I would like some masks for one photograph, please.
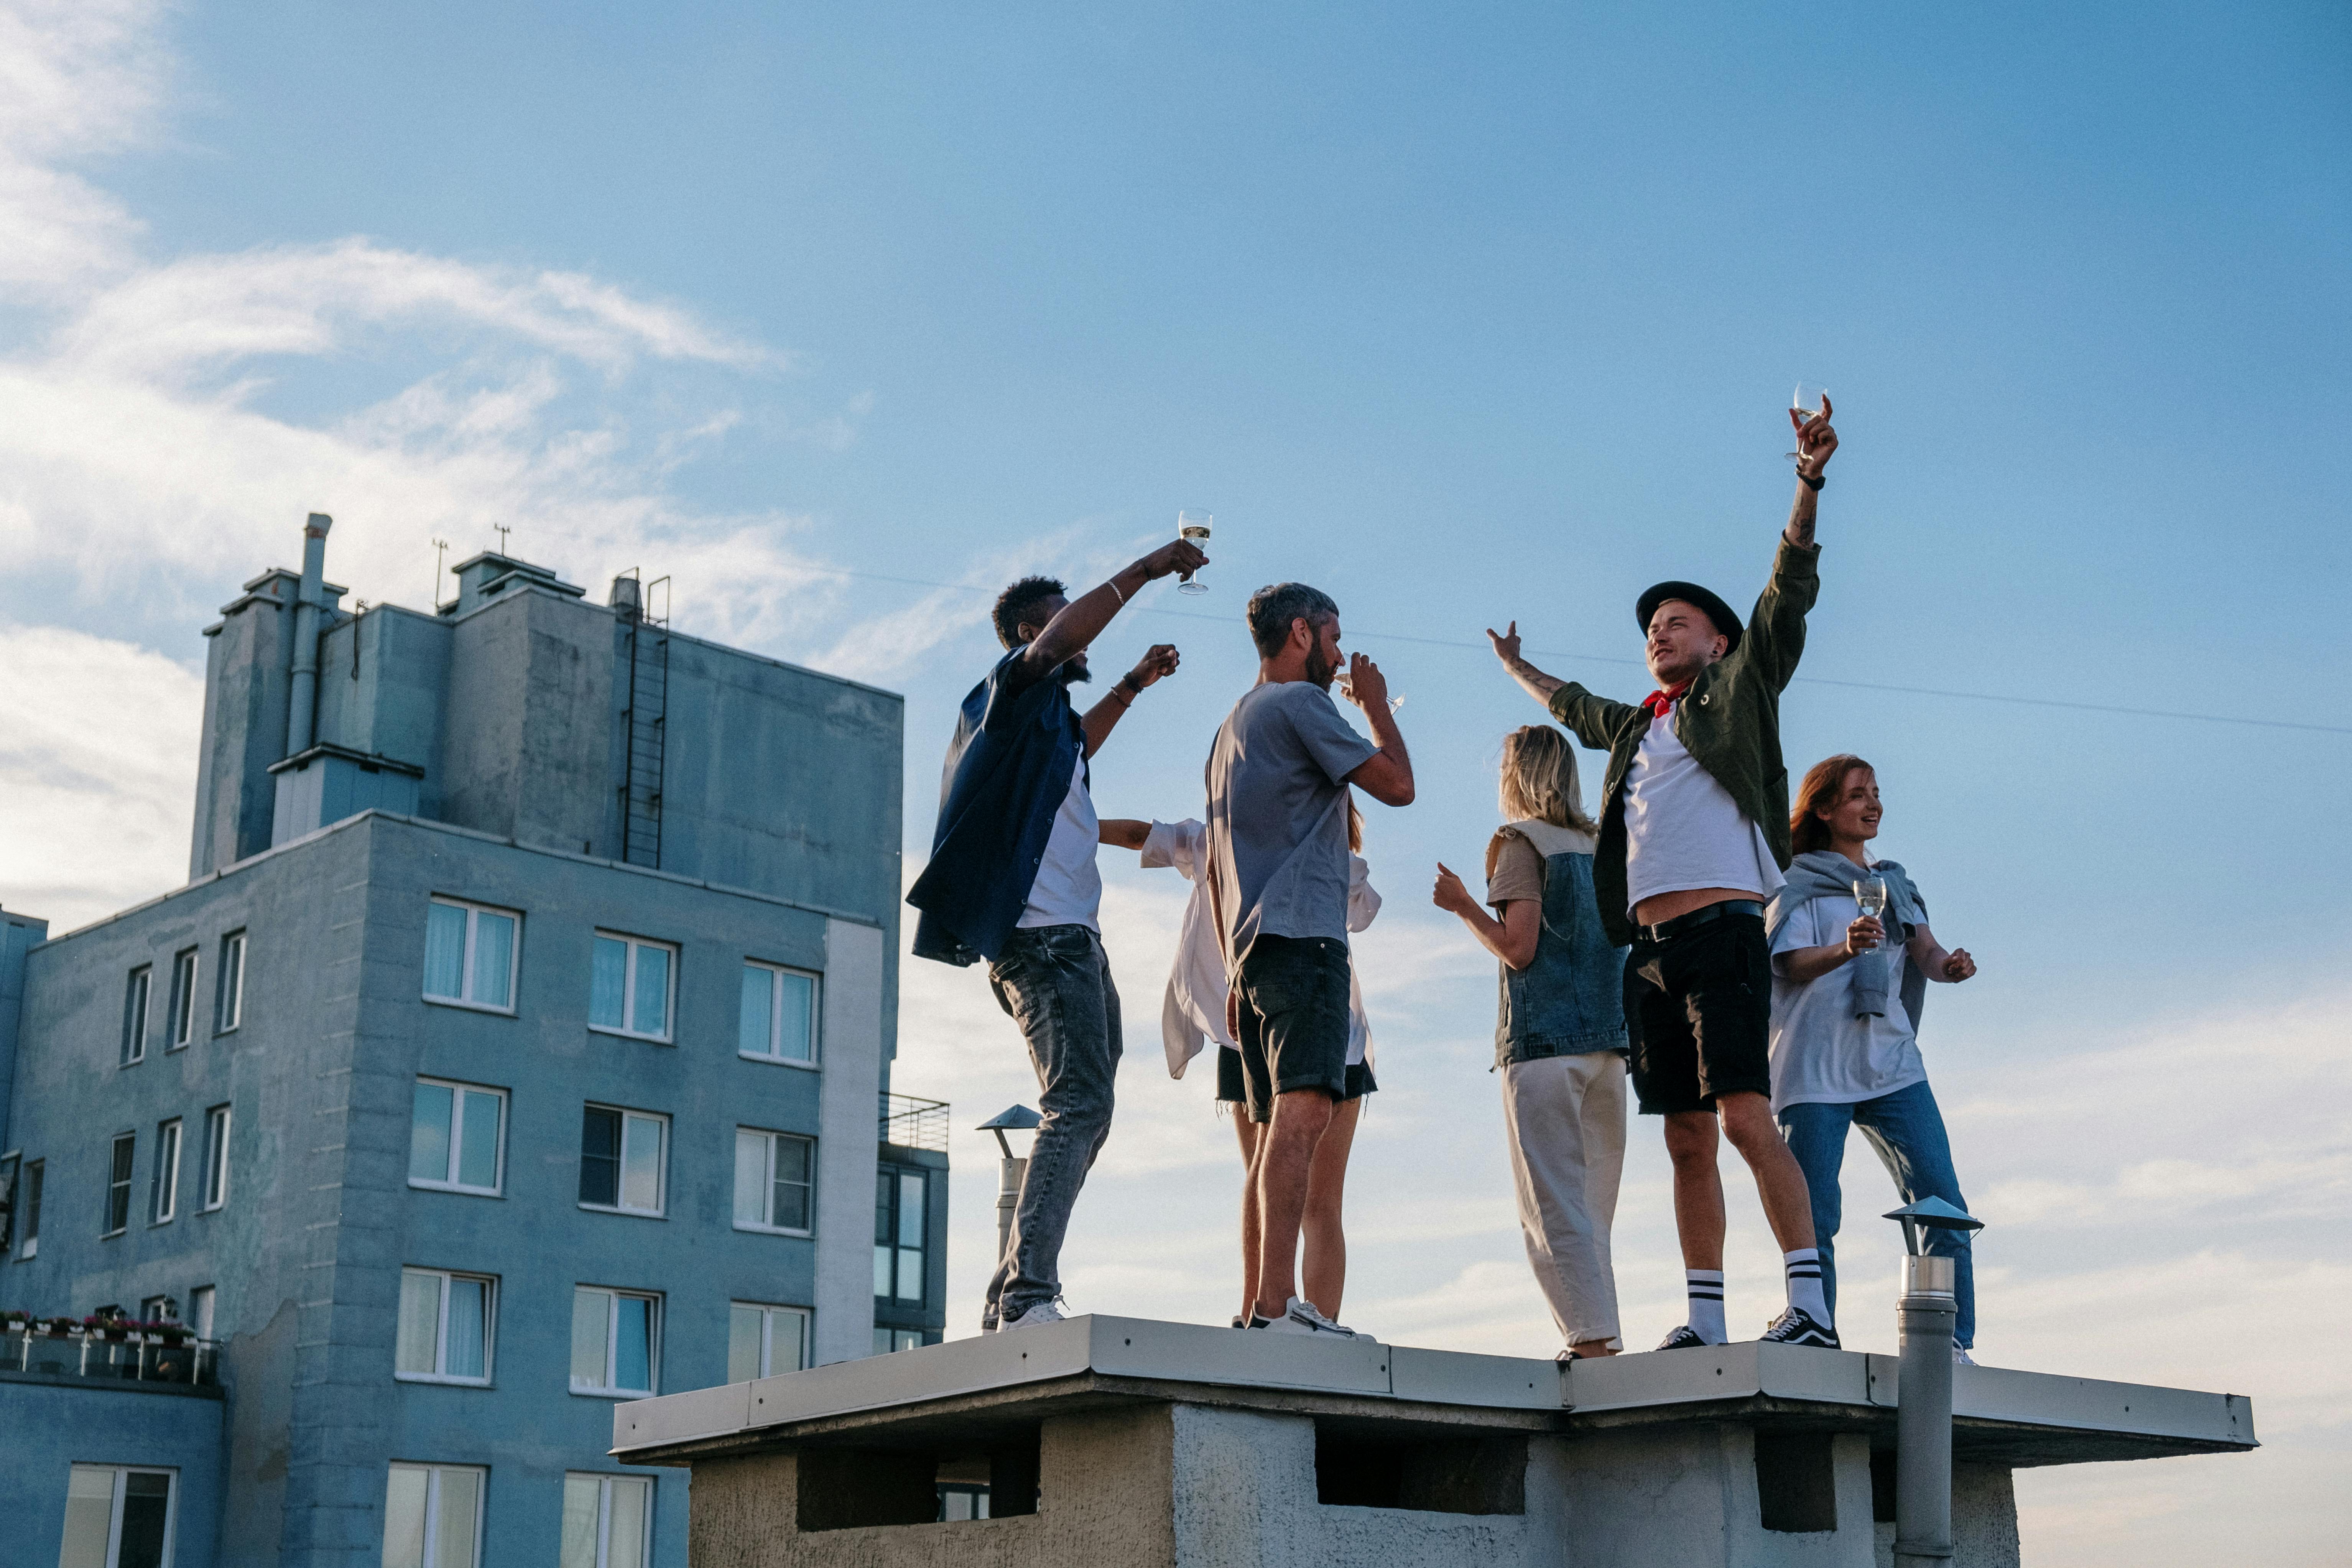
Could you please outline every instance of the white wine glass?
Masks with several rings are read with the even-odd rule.
[[[1861,914],[1875,920],[1881,920],[1888,900],[1887,885],[1883,878],[1874,874],[1854,879],[1852,886]]]
[[[1819,416],[1827,406],[1827,387],[1814,384],[1800,383],[1793,391],[1790,403],[1790,411],[1800,424]],[[1787,459],[1793,463],[1801,461],[1801,451],[1792,451],[1785,454]]]
[[[1180,538],[1204,548],[1212,534],[1213,514],[1205,510],[1184,509],[1178,512],[1178,531]],[[1189,595],[1197,595],[1208,593],[1208,587],[1197,573],[1178,584],[1178,592]]]
[[[1352,679],[1345,665],[1334,678],[1343,699],[1351,703],[1356,701]],[[1387,700],[1391,713],[1400,711],[1406,700],[1404,694],[1391,694]]]

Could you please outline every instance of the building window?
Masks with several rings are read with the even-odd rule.
[[[37,1256],[45,1170],[45,1161],[30,1161],[23,1166],[21,1201],[13,1205],[17,1238],[16,1251],[19,1259],[30,1259]]]
[[[383,1527],[383,1568],[479,1568],[480,1525],[487,1471],[478,1468],[394,1462],[389,1468]]]
[[[152,965],[143,965],[131,971],[127,984],[120,1065],[125,1067],[142,1061],[146,1049],[152,985]]]
[[[148,1322],[178,1322],[180,1318],[178,1303],[174,1298],[166,1295],[142,1299],[140,1315],[141,1321]]]
[[[922,1347],[926,1342],[926,1331],[921,1330],[897,1329],[877,1326],[874,1331],[873,1349],[875,1354],[884,1354]]]
[[[730,1303],[728,1382],[731,1384],[802,1370],[807,1366],[810,1312],[805,1309],[736,1301]]]
[[[194,1289],[190,1294],[187,1325],[199,1340],[209,1341],[215,1337],[215,1287],[207,1285]]]
[[[818,976],[748,960],[743,970],[738,1053],[752,1059],[813,1065],[816,1062]]]
[[[216,978],[215,1034],[234,1031],[240,1026],[242,1014],[242,993],[246,964],[247,936],[244,931],[236,931],[224,937],[221,943],[219,971]]]
[[[17,1212],[23,1194],[20,1184],[22,1177],[21,1159],[16,1152],[0,1155],[0,1257],[4,1257],[16,1246]]]
[[[670,1039],[676,949],[670,945],[605,932],[597,932],[593,944],[590,1024],[595,1029],[662,1041]]]
[[[173,1548],[174,1473],[171,1470],[112,1466],[76,1464],[70,1466],[63,1538],[58,1559],[61,1568],[166,1568]]]
[[[877,1300],[920,1305],[925,1296],[925,1272],[927,1173],[922,1169],[884,1163],[877,1167],[874,1273],[874,1292]]]
[[[734,1222],[737,1229],[761,1229],[807,1235],[812,1229],[814,1140],[804,1137],[739,1127],[737,1131]]]
[[[424,996],[435,1002],[512,1013],[517,940],[521,917],[519,913],[436,897],[429,903],[423,986]]]
[[[410,1186],[496,1196],[501,1192],[506,1092],[492,1088],[419,1078],[413,1091]]]
[[[645,1396],[654,1394],[657,1371],[659,1296],[580,1285],[575,1290],[572,1321],[570,1387],[575,1394]]]
[[[135,1161],[135,1133],[124,1133],[114,1137],[111,1145],[109,1184],[107,1191],[104,1236],[121,1235],[127,1227]]]
[[[579,1203],[582,1206],[656,1216],[664,1212],[667,1118],[655,1114],[590,1105],[583,1111]]]
[[[406,1268],[402,1270],[394,1375],[401,1380],[485,1384],[490,1381],[496,1280],[489,1277]]]
[[[564,1479],[563,1514],[559,1568],[645,1568],[650,1558],[651,1478],[567,1472]]]
[[[151,1224],[158,1225],[169,1222],[176,1216],[181,1145],[182,1121],[176,1118],[159,1122],[151,1178]]]
[[[224,1207],[228,1191],[230,1106],[219,1105],[209,1109],[205,1114],[202,1212],[212,1212]]]
[[[173,959],[166,1034],[166,1051],[177,1050],[190,1044],[193,1032],[193,1011],[197,976],[197,950],[192,947],[179,952]]]

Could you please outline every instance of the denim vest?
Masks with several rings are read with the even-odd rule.
[[[1569,851],[1546,856],[1542,920],[1533,960],[1522,972],[1500,964],[1496,1066],[1563,1056],[1628,1048],[1622,1007],[1622,970],[1627,949],[1611,946],[1602,930],[1595,894],[1592,854]]]

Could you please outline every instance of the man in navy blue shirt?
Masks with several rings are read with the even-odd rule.
[[[989,1281],[982,1317],[983,1332],[1060,1321],[1057,1257],[1078,1191],[1109,1130],[1120,1042],[1119,1004],[1099,935],[1098,824],[1087,788],[1087,763],[1141,692],[1179,665],[1175,647],[1158,644],[1081,718],[1066,689],[1089,679],[1086,648],[1143,584],[1173,573],[1188,578],[1208,560],[1199,547],[1180,539],[1142,558],[1074,601],[1054,578],[1028,577],[1009,586],[994,606],[994,627],[1008,653],[963,700],[943,773],[941,803],[930,860],[907,897],[919,914],[914,954],[961,966],[987,960],[992,991],[1023,1031],[1039,1079],[1042,1121],[1035,1133],[1007,1250]]]

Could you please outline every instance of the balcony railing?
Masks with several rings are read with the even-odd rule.
[[[940,1152],[948,1152],[950,1103],[883,1091],[879,1096],[879,1142]]]
[[[0,1334],[0,1370],[114,1382],[212,1385],[217,1383],[217,1342],[187,1336],[79,1328],[58,1331],[11,1323]]]

